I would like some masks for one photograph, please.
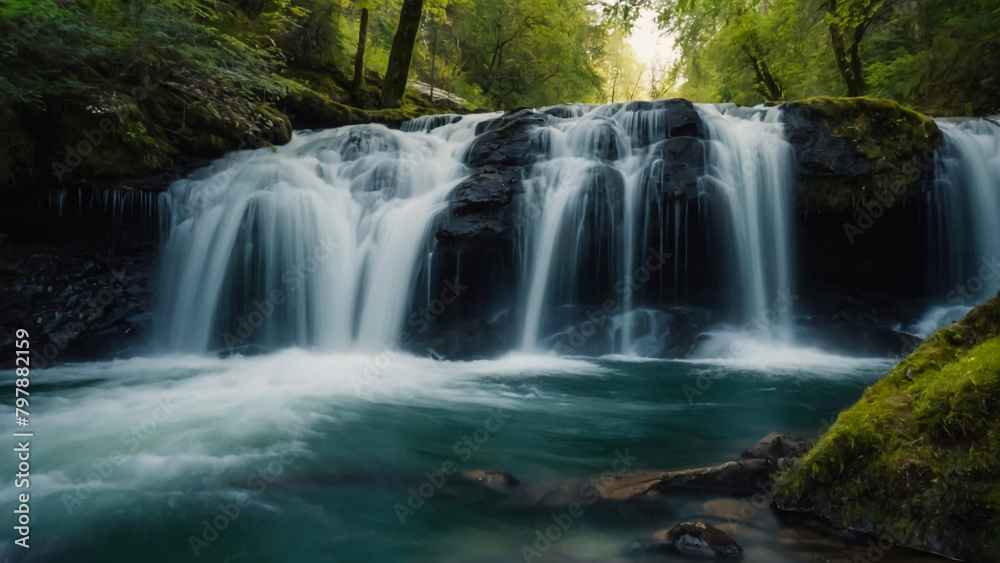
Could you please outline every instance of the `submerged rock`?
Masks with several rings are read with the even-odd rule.
[[[517,487],[520,483],[513,475],[501,470],[467,470],[462,473],[463,477],[470,481],[474,482],[496,492],[507,493]]]
[[[683,522],[668,530],[661,530],[646,540],[639,542],[639,549],[634,551],[637,555],[644,552],[652,554],[668,552],[675,552],[686,555],[707,559],[740,557],[743,551],[739,544],[719,529],[703,522]]]

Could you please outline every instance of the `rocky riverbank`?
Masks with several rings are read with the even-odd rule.
[[[4,339],[0,343],[0,351],[12,364],[14,356],[14,334],[17,329],[27,329],[32,339],[31,368],[42,369],[52,364],[73,361],[91,361],[148,354],[153,351],[153,291],[158,250],[156,244],[122,240],[103,242],[90,241],[17,244],[0,241],[0,325]]]
[[[698,519],[676,522],[621,547],[622,561],[664,561],[663,557],[725,560],[743,558],[748,561],[780,561],[788,558],[832,562],[865,560],[921,562],[944,561],[941,557],[878,540],[825,525],[818,519],[796,517],[772,508],[774,482],[807,452],[817,440],[772,433],[744,451],[739,459],[716,466],[676,471],[629,471],[630,455],[621,451],[610,470],[588,478],[549,483],[527,483],[501,470],[472,470],[461,473],[465,483],[446,493],[493,506],[495,510],[541,510],[551,512],[553,525],[538,532],[536,544],[522,546],[522,554],[530,560],[546,552],[546,542],[558,541],[559,534],[571,528],[574,519],[595,511],[617,514],[617,519],[638,530],[671,522],[676,505],[703,497],[703,503],[690,516]],[[740,543],[754,544],[747,552]]]

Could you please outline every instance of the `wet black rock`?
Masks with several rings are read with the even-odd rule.
[[[861,177],[869,173],[870,165],[868,160],[850,139],[832,135],[829,126],[825,121],[799,104],[789,103],[782,105],[787,140],[793,147],[801,173],[811,176],[833,176],[851,178]]]
[[[647,169],[645,178],[648,183],[650,197],[669,195],[685,195],[690,198],[696,198],[700,190],[699,180],[705,173],[706,158],[703,140],[688,136],[669,138],[653,147],[653,153],[659,160],[653,161]]]
[[[703,122],[695,107],[690,101],[678,98],[650,101],[638,101],[630,102],[625,105],[625,111],[652,111],[656,110],[663,111],[664,115],[666,137],[673,137],[684,136],[704,138],[706,134]],[[651,139],[641,139],[646,145]]]
[[[454,190],[446,215],[437,232],[436,237],[439,245],[444,247],[469,245],[477,243],[490,245],[497,242],[496,237],[510,237],[524,218],[519,219],[516,199],[523,191],[521,173],[517,168],[488,166],[464,181]]]
[[[593,156],[603,162],[611,162],[624,157],[622,143],[619,138],[617,125],[609,119],[595,119],[586,125],[588,128],[585,141],[589,150]]]
[[[489,165],[523,166],[535,162],[537,155],[537,145],[533,142],[532,131],[539,126],[550,123],[554,118],[547,114],[527,109],[479,124],[477,128],[478,137],[474,140],[465,156],[466,163],[471,167],[477,168]]]

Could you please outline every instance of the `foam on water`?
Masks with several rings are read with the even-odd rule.
[[[875,366],[891,367],[896,360],[889,358],[862,358],[839,355],[813,348],[778,343],[733,329],[720,327],[703,333],[701,341],[689,358],[681,361],[700,364],[728,367],[745,370],[768,372],[777,372],[807,370],[812,374],[826,376],[849,374],[854,370],[865,369]]]

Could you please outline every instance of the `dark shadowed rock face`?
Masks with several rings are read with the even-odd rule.
[[[541,216],[538,194],[525,194],[526,179],[539,172],[533,165],[553,148],[551,126],[595,109],[591,106],[573,104],[536,110],[523,109],[477,124],[476,135],[463,158],[473,174],[456,188],[436,224],[433,279],[476,280],[426,333],[419,336],[416,348],[451,358],[481,357],[486,351],[459,342],[466,335],[497,352],[516,344],[520,322],[516,310],[518,281],[523,275],[523,247],[529,226]],[[647,222],[651,239],[661,240],[662,225],[675,220],[678,209],[693,206],[704,186],[699,179],[705,174],[705,128],[694,104],[682,99],[617,104],[632,139],[625,138],[610,118],[596,118],[566,133],[576,143],[588,147],[595,157],[587,170],[590,180],[584,188],[588,209],[582,219],[589,250],[585,254],[594,266],[581,268],[594,274],[580,280],[574,297],[581,303],[602,303],[612,294],[618,270],[607,262],[624,260],[620,252],[625,207],[623,175],[610,164],[627,156],[627,147],[648,147],[659,158],[643,172],[644,200],[659,207]],[[673,284],[674,274],[663,271],[654,283],[644,287],[636,301],[657,300],[663,284]],[[689,314],[672,314],[670,318],[676,320],[678,342],[694,342],[683,337]],[[696,264],[691,267],[695,278],[712,278]],[[689,231],[697,238],[704,230],[700,226]],[[689,242],[692,252],[700,248],[701,241]],[[702,220],[696,211],[689,213],[695,223]]]
[[[811,113],[807,108],[793,103],[783,105],[787,139],[793,146],[802,176],[810,177],[836,177],[856,179],[861,178],[869,173],[871,166],[868,160],[859,150],[856,143],[847,138],[833,136],[826,121]]]
[[[535,161],[537,157],[537,146],[532,141],[531,131],[538,126],[550,123],[553,117],[547,114],[526,109],[513,114],[506,115],[493,120],[481,123],[477,128],[478,137],[471,145],[465,157],[465,161],[470,167],[477,168],[488,165],[525,166]]]
[[[664,114],[667,137],[674,137],[685,136],[705,138],[705,129],[702,120],[695,107],[690,101],[677,98],[672,99],[649,101],[638,101],[630,102],[625,105],[625,110],[630,112],[662,110]],[[647,145],[650,139],[641,139]]]
[[[689,136],[683,136],[667,139],[656,146],[653,151],[660,159],[651,163],[645,172],[649,185],[655,188],[648,191],[648,197],[662,197],[666,195],[683,195],[691,199],[696,198],[701,187],[699,180],[705,173],[705,149],[703,140]]]
[[[471,249],[498,243],[498,239],[511,239],[519,224],[515,199],[523,192],[521,171],[517,168],[488,166],[464,181],[453,192],[447,214],[441,223],[436,235],[440,247],[461,247]]]
[[[812,208],[822,211],[853,211],[860,206],[877,200],[888,208],[912,205],[933,179],[936,148],[943,138],[943,134],[933,120],[890,101],[861,98],[839,98],[817,97],[781,105],[787,138],[794,148],[798,164],[800,195]]]
[[[7,243],[0,250],[0,306],[4,340],[0,342],[0,348],[8,358],[13,358],[15,330],[23,328],[29,331],[32,352],[31,368],[42,369],[52,364],[70,361],[88,361],[131,356],[151,352],[151,283],[157,255],[155,244],[119,244],[112,252],[95,243],[63,244],[57,247],[36,244],[18,245]]]

